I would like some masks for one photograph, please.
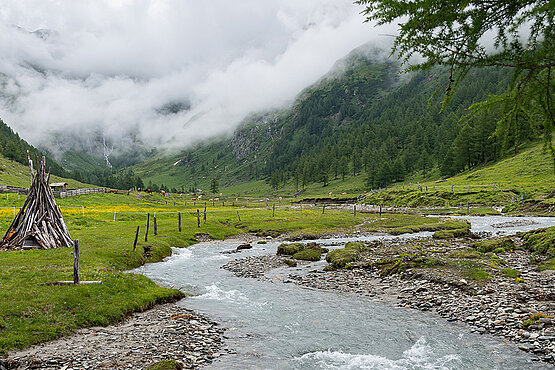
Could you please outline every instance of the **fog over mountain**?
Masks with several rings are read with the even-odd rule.
[[[336,61],[361,44],[372,41],[385,47],[390,44],[394,29],[374,28],[364,23],[360,7],[347,0],[244,0],[231,2],[222,0],[201,1],[185,0],[91,0],[87,1],[3,0],[0,11],[0,117],[30,142],[54,150],[64,149],[64,137],[83,138],[101,135],[116,143],[132,138],[150,146],[183,147],[207,137],[231,132],[246,115],[252,112],[279,107],[289,102],[305,87],[313,83],[330,69]]]

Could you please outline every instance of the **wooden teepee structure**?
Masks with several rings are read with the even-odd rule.
[[[55,201],[53,193],[49,186],[50,173],[46,174],[46,162],[44,156],[37,169],[37,175],[34,174],[33,165],[28,153],[30,172],[31,170],[31,185],[26,199],[22,207],[0,242],[0,249],[16,249],[39,248],[45,249],[52,248],[73,246],[73,241],[67,228],[60,210]]]

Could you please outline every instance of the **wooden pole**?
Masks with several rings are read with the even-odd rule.
[[[206,222],[207,216],[207,212],[206,203],[205,201],[204,214],[203,219],[204,221],[204,225]]]
[[[147,213],[146,227],[145,236],[145,242],[149,241],[148,240],[149,225],[150,215],[151,214]]]
[[[200,212],[198,208],[197,210],[197,222],[199,228],[200,226]]]
[[[240,217],[238,209],[237,211],[237,215],[239,222],[241,222],[241,218]]]
[[[133,246],[133,251],[137,250],[136,249],[136,247],[138,240],[140,226],[137,226],[136,233]]]
[[[302,202],[300,205],[300,212],[302,216],[303,211],[302,206]]]
[[[157,228],[157,218],[155,214],[154,214],[153,218],[154,234],[156,236],[158,235]]]
[[[272,213],[272,217],[275,217],[275,203],[273,203]]]
[[[181,220],[181,212],[178,212],[178,229],[180,233],[182,231]]]
[[[113,217],[113,222],[116,222],[116,212],[114,212]]]
[[[469,209],[469,203],[467,200],[467,214],[470,214]]]
[[[79,242],[76,238],[73,243],[74,245],[73,255],[74,265],[73,280],[74,284],[79,284]]]
[[[382,205],[380,205],[379,208],[379,213],[381,217],[382,215]]]
[[[322,214],[324,214],[325,210],[325,205],[323,205]]]
[[[356,208],[356,204],[354,204],[354,212],[353,210],[354,214],[354,217],[356,217],[357,209]]]

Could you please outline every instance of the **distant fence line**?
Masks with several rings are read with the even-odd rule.
[[[82,188],[84,189],[54,191],[54,196],[61,198],[65,198],[80,195],[90,194],[101,193],[107,193],[109,190],[105,188]]]
[[[110,191],[109,189],[105,188],[82,188],[84,189],[66,190],[54,190],[53,192],[55,197],[64,198],[70,197],[78,195],[90,194],[101,193],[106,193]],[[28,194],[28,188],[10,186],[8,185],[0,185],[0,191],[3,193],[15,193],[19,194],[24,195]],[[129,192],[125,191],[126,195]]]

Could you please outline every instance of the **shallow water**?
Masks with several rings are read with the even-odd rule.
[[[174,254],[163,262],[144,266],[137,270],[162,285],[171,286],[198,295],[181,301],[188,307],[206,314],[226,328],[226,345],[235,350],[237,354],[226,354],[212,364],[209,368],[238,369],[507,369],[545,368],[546,364],[531,362],[531,357],[511,344],[490,336],[471,333],[467,326],[447,322],[435,315],[396,307],[367,298],[311,289],[284,283],[279,270],[273,272],[271,282],[235,277],[229,272],[220,268],[231,259],[275,253],[278,243],[255,245],[253,249],[230,255],[220,253],[236,248],[239,243],[225,242],[206,242],[184,249],[175,249]],[[479,225],[489,222],[483,218],[470,220]],[[348,239],[335,239],[324,241],[333,245]],[[492,218],[490,224],[506,221]],[[368,236],[367,240],[378,238]],[[413,236],[430,235],[424,233]]]

